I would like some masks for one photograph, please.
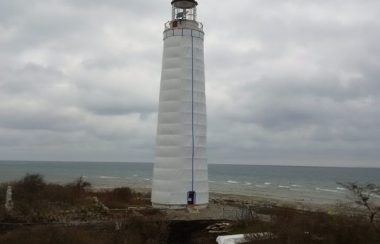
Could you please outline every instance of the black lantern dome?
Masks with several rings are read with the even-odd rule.
[[[198,5],[197,1],[193,0],[174,0],[170,3],[176,8],[178,8],[187,9],[196,7]]]

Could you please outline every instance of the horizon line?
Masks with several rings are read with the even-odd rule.
[[[214,163],[212,162],[207,164],[212,165],[225,165],[248,166],[265,166],[288,167],[305,167],[328,168],[359,168],[380,169],[380,166],[358,166],[324,165],[319,165],[309,164],[311,165],[303,164],[278,164],[274,163],[264,164],[258,164],[236,163]],[[154,164],[154,162],[140,161],[101,161],[95,160],[97,161],[81,160],[27,160],[7,159],[0,159],[0,162],[39,162],[44,163],[42,162],[49,163],[103,163],[137,163]]]

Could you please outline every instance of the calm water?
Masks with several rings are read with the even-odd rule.
[[[268,197],[306,201],[330,202],[345,198],[347,194],[345,190],[339,186],[336,182],[349,182],[372,183],[380,185],[380,168],[340,168],[318,167],[276,166],[232,165],[209,165],[209,173],[210,189],[215,192],[251,195],[259,195]],[[150,188],[153,168],[153,163],[121,163],[99,162],[34,162],[12,161],[0,161],[0,182],[16,180],[28,173],[38,173],[44,175],[47,181],[61,183],[69,182],[81,176],[97,187],[105,187],[126,186]]]

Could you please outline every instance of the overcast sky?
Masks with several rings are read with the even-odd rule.
[[[277,164],[335,166],[380,166],[380,0],[241,0],[237,1],[217,0],[199,0],[199,19],[204,23],[206,35],[205,48],[208,121],[208,154],[210,163]],[[132,161],[153,162],[161,65],[163,24],[171,18],[170,0],[0,0],[0,159],[29,160]]]

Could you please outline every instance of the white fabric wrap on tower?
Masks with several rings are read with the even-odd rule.
[[[152,202],[154,206],[180,207],[187,204],[187,192],[194,190],[196,194],[196,205],[203,205],[208,203],[209,196],[208,191],[208,170],[206,152],[206,108],[204,62],[203,39],[203,32],[189,29],[169,29],[164,34],[164,46],[160,92],[156,148],[156,157],[154,167],[154,173],[152,189]]]

